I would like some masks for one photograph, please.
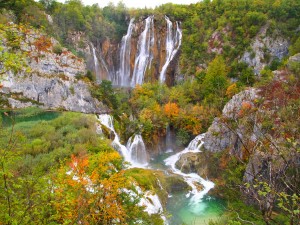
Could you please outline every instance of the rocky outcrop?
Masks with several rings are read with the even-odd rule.
[[[189,152],[184,154],[180,156],[180,158],[176,163],[176,167],[182,171],[184,173],[196,173],[202,177],[205,178],[208,176],[208,168],[207,161],[206,157],[203,152]]]
[[[16,76],[12,74],[6,78],[6,81],[2,82],[3,86],[0,92],[8,97],[9,107],[16,108],[22,108],[35,105],[45,109],[60,109],[72,111],[76,111],[86,113],[102,113],[108,110],[105,106],[91,96],[88,85],[82,81],[68,80],[62,73],[61,77],[57,76],[52,76],[36,73],[32,73],[30,74],[19,74]]]
[[[83,60],[77,57],[66,49],[61,47],[55,39],[49,37],[38,31],[29,29],[23,30],[14,25],[11,29],[17,34],[22,37],[19,48],[23,52],[27,54],[28,67],[29,71],[24,71],[14,74],[10,71],[6,73],[1,83],[2,87],[0,91],[2,97],[6,103],[5,107],[20,108],[35,105],[47,109],[59,109],[89,113],[100,113],[107,110],[102,103],[92,97],[89,88],[89,84],[79,78],[84,76],[86,72],[85,64]],[[4,47],[7,47],[4,38]]]
[[[251,107],[253,103],[258,97],[258,90],[252,88],[249,89],[244,91],[234,96],[225,106],[222,113],[222,118],[215,118],[212,124],[209,128],[203,139],[204,143],[203,145],[205,149],[214,152],[218,152],[222,151],[226,149],[231,149],[231,151],[240,152],[241,142],[243,138],[245,129],[242,125],[238,126],[234,131],[227,125],[226,121],[231,120],[237,120],[241,113],[244,107]],[[253,139],[255,139],[255,129],[253,126]]]
[[[267,25],[263,26],[252,42],[250,46],[251,50],[246,51],[241,58],[241,62],[242,61],[246,63],[254,69],[255,74],[259,74],[262,69],[267,65],[268,65],[275,59],[281,60],[284,56],[288,55],[289,40],[285,39],[282,35],[280,35],[278,31],[274,31],[271,35],[267,34],[269,28],[269,24],[265,24]]]

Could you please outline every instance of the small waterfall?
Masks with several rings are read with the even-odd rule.
[[[141,34],[139,38],[138,47],[138,54],[135,59],[135,62],[133,74],[131,81],[131,86],[133,87],[137,85],[138,84],[142,84],[144,80],[144,76],[147,69],[151,64],[152,57],[151,55],[150,48],[151,50],[151,45],[153,45],[154,39],[154,35],[153,28],[154,30],[153,16],[149,16],[145,21],[145,28],[143,32]]]
[[[166,137],[165,141],[166,145],[166,153],[173,152],[173,144],[174,140],[173,140],[171,132],[170,127],[171,126],[167,125],[166,130]]]
[[[101,124],[107,127],[110,131],[114,133],[114,139],[112,143],[113,148],[120,152],[126,161],[130,162],[130,156],[126,147],[120,143],[120,139],[114,128],[113,123],[113,119],[110,115],[106,114],[101,114],[103,115],[99,115],[99,120]]]
[[[120,65],[116,78],[113,82],[114,85],[121,86],[130,86],[130,63],[131,43],[131,37],[134,26],[133,21],[134,23],[134,19],[133,17],[130,21],[127,32],[128,33],[124,36],[123,37],[121,42],[120,57]]]
[[[97,56],[96,50],[93,44],[91,44],[92,51],[94,64],[95,70],[95,74],[97,81],[101,81],[103,79],[110,79],[110,73],[107,65],[101,54],[98,54],[99,58]],[[102,73],[106,73],[106,77],[104,74]],[[100,59],[100,63],[99,65],[99,60]]]
[[[95,47],[92,45],[91,44],[92,48],[93,58],[94,64],[95,74],[96,78],[100,77],[99,70],[99,66],[98,59],[96,53]]]
[[[214,187],[214,183],[210,182],[212,181],[205,180],[195,173],[186,174],[177,169],[175,165],[176,163],[180,158],[180,156],[186,153],[191,152],[200,152],[200,150],[199,150],[203,143],[202,140],[204,136],[204,134],[202,134],[197,136],[194,140],[192,140],[188,147],[182,151],[174,155],[173,155],[166,159],[164,161],[167,166],[170,166],[172,171],[177,174],[183,177],[184,179],[189,185],[192,189],[188,194],[187,197],[192,196],[189,203],[190,209],[193,213],[198,214],[200,214],[205,208],[204,206],[199,203],[201,203],[203,198],[208,192],[208,191]],[[200,191],[197,188],[197,183],[201,183],[204,187],[204,189]]]
[[[125,160],[126,161],[131,163],[133,167],[143,167],[147,165],[148,161],[148,157],[144,143],[141,135],[137,135],[133,136],[128,140],[127,147],[126,147],[120,143],[120,139],[118,134],[117,133],[114,128],[112,116],[107,114],[101,114],[103,115],[99,115],[99,119],[100,123],[109,129],[114,135],[114,139],[111,146],[121,153]]]
[[[181,45],[182,33],[181,28],[180,30],[179,22],[176,22],[176,28],[175,37],[173,34],[173,25],[169,18],[166,16],[165,15],[165,19],[167,23],[167,27],[166,44],[166,61],[161,70],[159,79],[161,83],[164,83],[166,78],[166,71],[168,67],[169,64],[174,57],[178,51]]]
[[[148,157],[144,143],[141,135],[136,135],[129,138],[129,139],[127,143],[127,148],[130,154],[130,158],[132,163],[137,164],[146,165],[148,162]]]

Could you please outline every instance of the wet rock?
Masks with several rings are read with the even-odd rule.
[[[206,158],[204,154],[205,153],[199,152],[197,153],[189,152],[182,155],[181,155],[180,159],[176,162],[176,168],[181,170],[184,173],[196,173],[202,177],[204,177],[204,178],[208,176],[208,167]]]

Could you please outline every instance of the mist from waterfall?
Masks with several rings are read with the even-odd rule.
[[[128,139],[127,147],[122,144],[121,144],[119,135],[117,133],[114,128],[113,121],[113,117],[110,115],[106,114],[102,114],[98,116],[100,123],[109,129],[114,135],[114,139],[111,146],[121,153],[125,160],[126,161],[131,163],[132,167],[143,167],[147,166],[148,160],[148,155],[146,151],[146,148],[141,135],[135,135]]]
[[[145,28],[143,32],[141,34],[139,38],[138,45],[138,50],[137,55],[135,59],[134,69],[132,77],[130,84],[130,86],[134,87],[138,84],[142,84],[143,83],[145,74],[147,69],[151,64],[152,57],[151,52],[151,45],[153,45],[154,39],[154,26],[153,17],[155,16],[149,16],[145,21]]]
[[[120,64],[119,69],[117,73],[117,75],[113,81],[113,84],[117,86],[126,86],[124,87],[130,86],[130,76],[131,72],[130,67],[131,45],[131,37],[134,26],[133,21],[134,23],[134,19],[133,17],[130,21],[127,32],[127,34],[122,38],[120,52]]]
[[[166,72],[169,65],[172,60],[178,51],[181,45],[182,36],[182,32],[179,25],[179,22],[176,22],[176,30],[174,33],[173,28],[173,24],[167,16],[165,16],[165,19],[167,23],[167,27],[166,44],[166,59],[165,63],[162,68],[159,79],[161,83],[164,83],[166,79]],[[175,36],[174,34],[175,32]]]

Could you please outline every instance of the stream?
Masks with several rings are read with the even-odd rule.
[[[120,139],[113,125],[113,119],[110,115],[104,114],[99,116],[100,123],[106,127],[112,132],[114,133],[114,139],[111,145],[123,155],[124,159],[130,163],[132,167],[155,169],[166,171],[172,171],[172,173],[177,174],[182,177],[191,188],[190,192],[180,192],[169,196],[167,204],[167,213],[172,216],[164,223],[172,225],[179,225],[183,224],[192,225],[202,225],[207,224],[211,221],[216,221],[220,220],[224,209],[222,201],[208,195],[208,192],[214,187],[214,183],[208,180],[201,178],[198,174],[194,173],[186,174],[177,169],[175,165],[181,155],[189,152],[193,152],[195,153],[200,152],[200,149],[203,143],[202,140],[205,134],[201,134],[196,137],[190,143],[184,150],[174,153],[171,149],[167,148],[166,151],[160,154],[156,157],[149,160],[149,158],[141,135],[137,134],[130,138],[126,146],[120,143]],[[201,184],[203,189],[198,189]]]

